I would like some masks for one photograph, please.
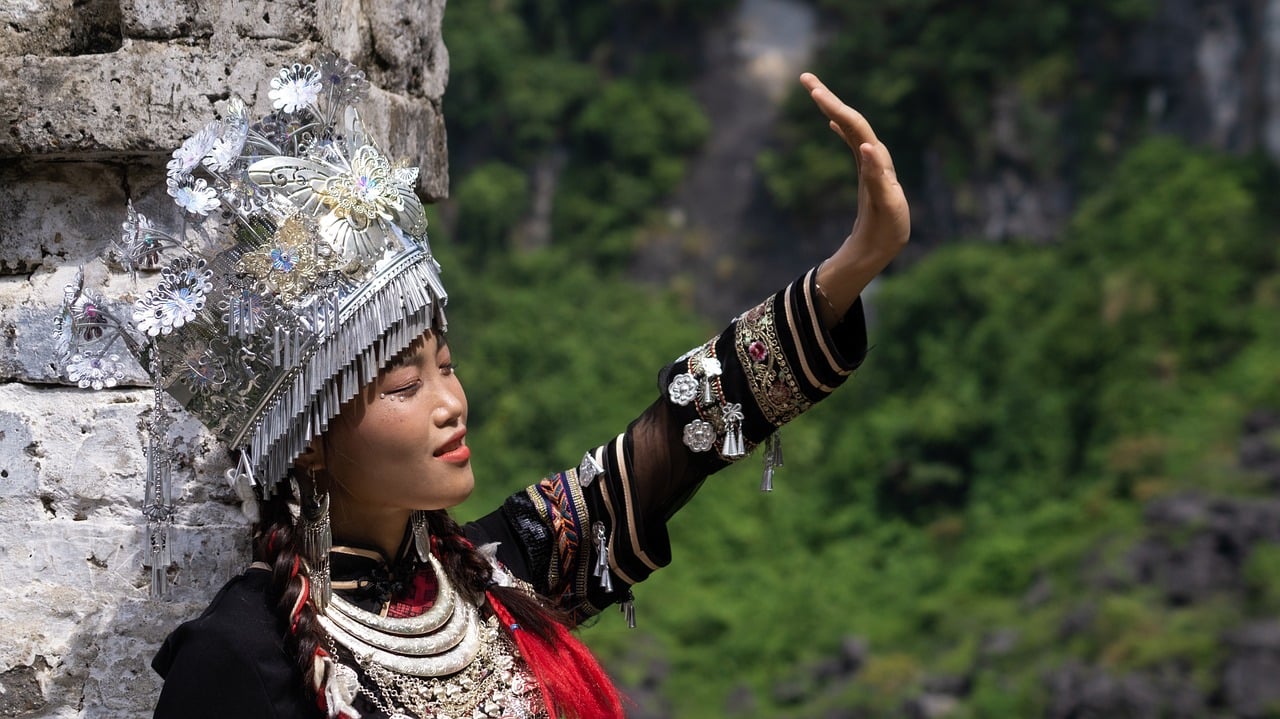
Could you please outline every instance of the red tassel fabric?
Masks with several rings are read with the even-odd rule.
[[[624,714],[616,688],[589,650],[562,625],[553,622],[554,643],[549,643],[531,632],[521,629],[493,592],[487,592],[488,601],[498,619],[512,636],[522,656],[538,681],[549,717],[565,716],[569,719],[623,719]]]

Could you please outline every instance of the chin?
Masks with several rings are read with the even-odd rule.
[[[439,509],[448,509],[459,505],[471,496],[474,489],[474,478],[468,465],[465,478],[457,478],[450,481],[447,488],[440,488],[445,491],[438,492],[436,503]]]

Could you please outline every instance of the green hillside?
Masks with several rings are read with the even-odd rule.
[[[1280,656],[1280,227],[1277,168],[1263,160],[1220,156],[1172,138],[1142,134],[1046,164],[1046,173],[1074,166],[1085,179],[1069,225],[1055,245],[952,241],[879,283],[873,296],[872,353],[845,389],[782,432],[787,462],[771,495],[760,495],[757,456],[715,477],[672,523],[675,563],[636,590],[639,629],[629,631],[613,612],[583,633],[635,699],[636,716],[901,717],[1280,716],[1280,687],[1262,671]],[[705,133],[681,57],[718,8],[694,13],[673,2],[657,17],[620,2],[641,37],[666,37],[664,27],[688,30],[650,54],[618,43],[616,29],[589,10],[526,2],[451,5],[445,19],[453,66],[445,108],[454,160],[454,208],[431,219],[451,294],[451,336],[471,403],[478,494],[459,514],[473,517],[543,473],[576,463],[583,449],[608,439],[652,399],[656,369],[718,328],[687,310],[674,288],[635,287],[619,274],[653,200],[671,191]],[[958,58],[945,92],[981,94],[986,84],[1073,75],[1063,52],[1076,32],[1068,2],[1052,3],[1045,28],[984,24],[959,48],[946,28],[967,18],[939,2],[903,3],[942,18],[911,53]],[[570,153],[554,210],[550,248],[518,250],[516,226],[527,209],[529,167],[552,147]],[[796,134],[763,162],[781,208],[795,198],[797,217],[826,211],[798,201],[826,176],[827,155]],[[912,63],[867,24],[858,51],[889,53],[870,99],[888,112],[935,95],[914,89],[925,57]],[[928,139],[930,116],[885,128],[906,150]],[[980,117],[950,139],[982,147]],[[827,63],[853,52],[837,40],[828,47]],[[1131,3],[1114,3],[1107,12],[1126,23]],[[1000,44],[1015,33],[1032,45],[1011,50]],[[1106,83],[1093,87],[1097,108],[1109,100]]]

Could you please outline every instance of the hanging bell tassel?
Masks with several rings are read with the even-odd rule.
[[[763,457],[764,464],[762,480],[760,491],[765,492],[773,492],[773,477],[775,469],[783,465],[780,439],[780,434],[776,431],[766,439],[766,445]]]
[[[715,402],[715,394],[713,390],[713,382],[714,378],[719,377],[723,372],[722,366],[718,359],[713,356],[706,356],[701,359],[700,366],[703,393],[702,402],[703,406],[709,406]]]
[[[742,424],[744,417],[741,403],[726,403],[722,408],[722,417],[726,432],[722,445],[722,455],[729,459],[736,459],[742,457],[745,453],[745,449],[742,434]]]
[[[727,428],[727,430],[723,445],[723,453],[725,457],[734,459],[742,457],[745,453],[744,449],[740,423],[735,422]]]
[[[627,598],[621,605],[621,609],[628,627],[635,630],[636,626],[634,603],[634,595],[632,590],[628,589]]]
[[[170,522],[163,520],[148,520],[147,525],[148,538],[150,546],[150,596],[154,599],[168,599],[170,595],[170,586],[167,575],[167,570],[171,563],[171,543]]]
[[[170,595],[167,571],[172,562],[171,529],[174,511],[172,502],[171,455],[166,443],[170,421],[163,402],[163,391],[159,381],[163,369],[156,343],[152,340],[150,350],[149,372],[154,379],[153,392],[153,414],[148,427],[147,463],[145,479],[143,513],[147,521],[151,581],[150,596],[157,599],[167,599]]]
[[[151,573],[150,597],[157,599],[166,599],[170,596],[167,570],[172,562],[171,531],[173,508],[169,500],[170,476],[169,458],[166,451],[160,447],[157,437],[153,437],[148,453],[147,485],[146,492],[147,502],[143,512],[147,520],[147,534],[150,553],[149,562]]]
[[[431,553],[431,540],[426,511],[415,511],[411,518],[413,539],[415,551],[420,561],[426,564]]]
[[[599,579],[601,588],[606,592],[613,592],[611,573],[608,566],[608,542],[604,522],[596,521],[593,526],[597,558],[592,574]]]

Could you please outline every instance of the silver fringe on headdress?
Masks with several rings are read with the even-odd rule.
[[[60,359],[68,377],[82,387],[111,388],[123,377],[119,346],[136,356],[155,382],[157,402],[149,423],[143,510],[147,520],[153,595],[166,595],[174,512],[166,393],[213,431],[237,457],[228,479],[269,498],[308,443],[384,364],[429,329],[444,330],[446,295],[426,237],[427,216],[414,190],[418,169],[392,165],[366,134],[355,105],[369,89],[363,74],[346,61],[327,53],[312,64],[286,66],[270,83],[274,111],[252,123],[241,100],[228,100],[222,118],[212,121],[175,150],[167,171],[167,189],[185,215],[177,231],[163,230],[129,205],[120,239],[113,244],[111,256],[126,272],[159,271],[160,281],[123,313],[83,286],[82,272],[66,289],[57,331]]]

